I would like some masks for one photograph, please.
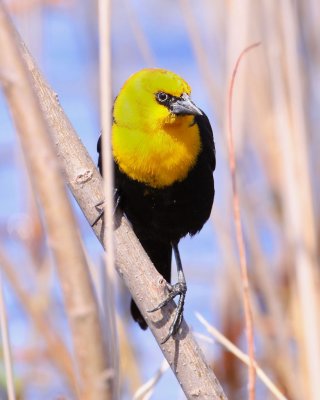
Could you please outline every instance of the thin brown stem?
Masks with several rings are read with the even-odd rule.
[[[240,210],[239,199],[236,180],[236,166],[235,153],[233,141],[232,108],[232,104],[235,80],[236,76],[241,60],[246,53],[259,45],[259,42],[245,48],[239,56],[235,65],[229,85],[228,98],[228,128],[227,133],[229,157],[229,165],[231,174],[233,198],[233,208],[236,232],[236,237],[240,260],[240,266],[243,291],[243,297],[245,317],[246,331],[249,357],[250,361],[249,366],[249,378],[248,382],[249,400],[254,400],[255,396],[255,392],[256,376],[254,354],[255,354],[254,345],[254,335],[252,311],[250,300],[250,290],[246,256]]]

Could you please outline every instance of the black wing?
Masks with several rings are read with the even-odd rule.
[[[216,166],[216,157],[215,146],[212,128],[208,118],[204,112],[202,110],[203,114],[203,115],[195,117],[195,122],[198,124],[200,132],[202,144],[203,146],[203,151],[206,152],[209,160],[210,166],[212,171],[214,171]]]

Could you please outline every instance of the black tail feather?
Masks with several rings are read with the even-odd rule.
[[[148,326],[136,304],[132,298],[131,301],[131,313],[133,318],[139,325],[141,329],[146,330]]]
[[[171,268],[172,248],[170,243],[166,242],[161,242],[153,240],[143,238],[139,238],[142,245],[144,249],[148,255],[158,271],[164,278],[169,283],[171,279]],[[131,313],[133,318],[140,326],[143,330],[147,330],[147,324],[133,299],[131,301]]]

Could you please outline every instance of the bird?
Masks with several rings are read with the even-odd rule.
[[[182,319],[187,287],[178,246],[180,240],[188,234],[192,236],[199,232],[210,216],[215,194],[213,173],[216,166],[216,156],[213,132],[208,118],[202,110],[195,105],[191,98],[191,88],[187,82],[177,74],[168,70],[159,68],[145,68],[131,75],[124,84],[114,102],[112,116],[113,120],[111,136],[114,171],[115,203],[131,223],[133,230],[155,267],[167,282],[168,292],[166,299],[147,312],[153,312],[162,308],[178,295],[179,301],[167,335],[161,343],[164,343],[178,332]],[[147,329],[147,324],[136,304],[132,298],[131,303],[131,314],[142,329]],[[171,285],[171,272],[172,252],[176,259],[178,282]],[[103,176],[101,135],[97,144],[99,170]]]

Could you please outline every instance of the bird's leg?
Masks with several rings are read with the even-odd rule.
[[[167,335],[161,344],[163,344],[172,336],[176,334],[179,328],[182,321],[184,305],[186,295],[187,287],[180,256],[177,243],[172,243],[172,246],[176,260],[178,276],[178,282],[172,286],[170,283],[167,283],[169,294],[166,299],[153,309],[147,312],[152,312],[156,311],[160,309],[170,302],[174,298],[179,295],[179,301],[175,313],[174,318]]]
[[[99,213],[97,217],[91,225],[91,227],[95,226],[98,221],[103,218],[104,212],[104,205],[105,201],[103,200],[98,203],[95,206],[96,209]],[[114,210],[113,215],[115,215],[117,210],[119,206],[120,201],[120,197],[119,193],[117,189],[114,189],[114,200],[115,198]],[[103,204],[103,207],[99,207],[102,206]]]
[[[102,219],[104,212],[104,206],[100,208],[100,206],[104,204],[104,200],[101,201],[95,205],[95,208],[99,213],[97,217],[93,222],[91,225],[91,227],[94,227],[100,219]]]

